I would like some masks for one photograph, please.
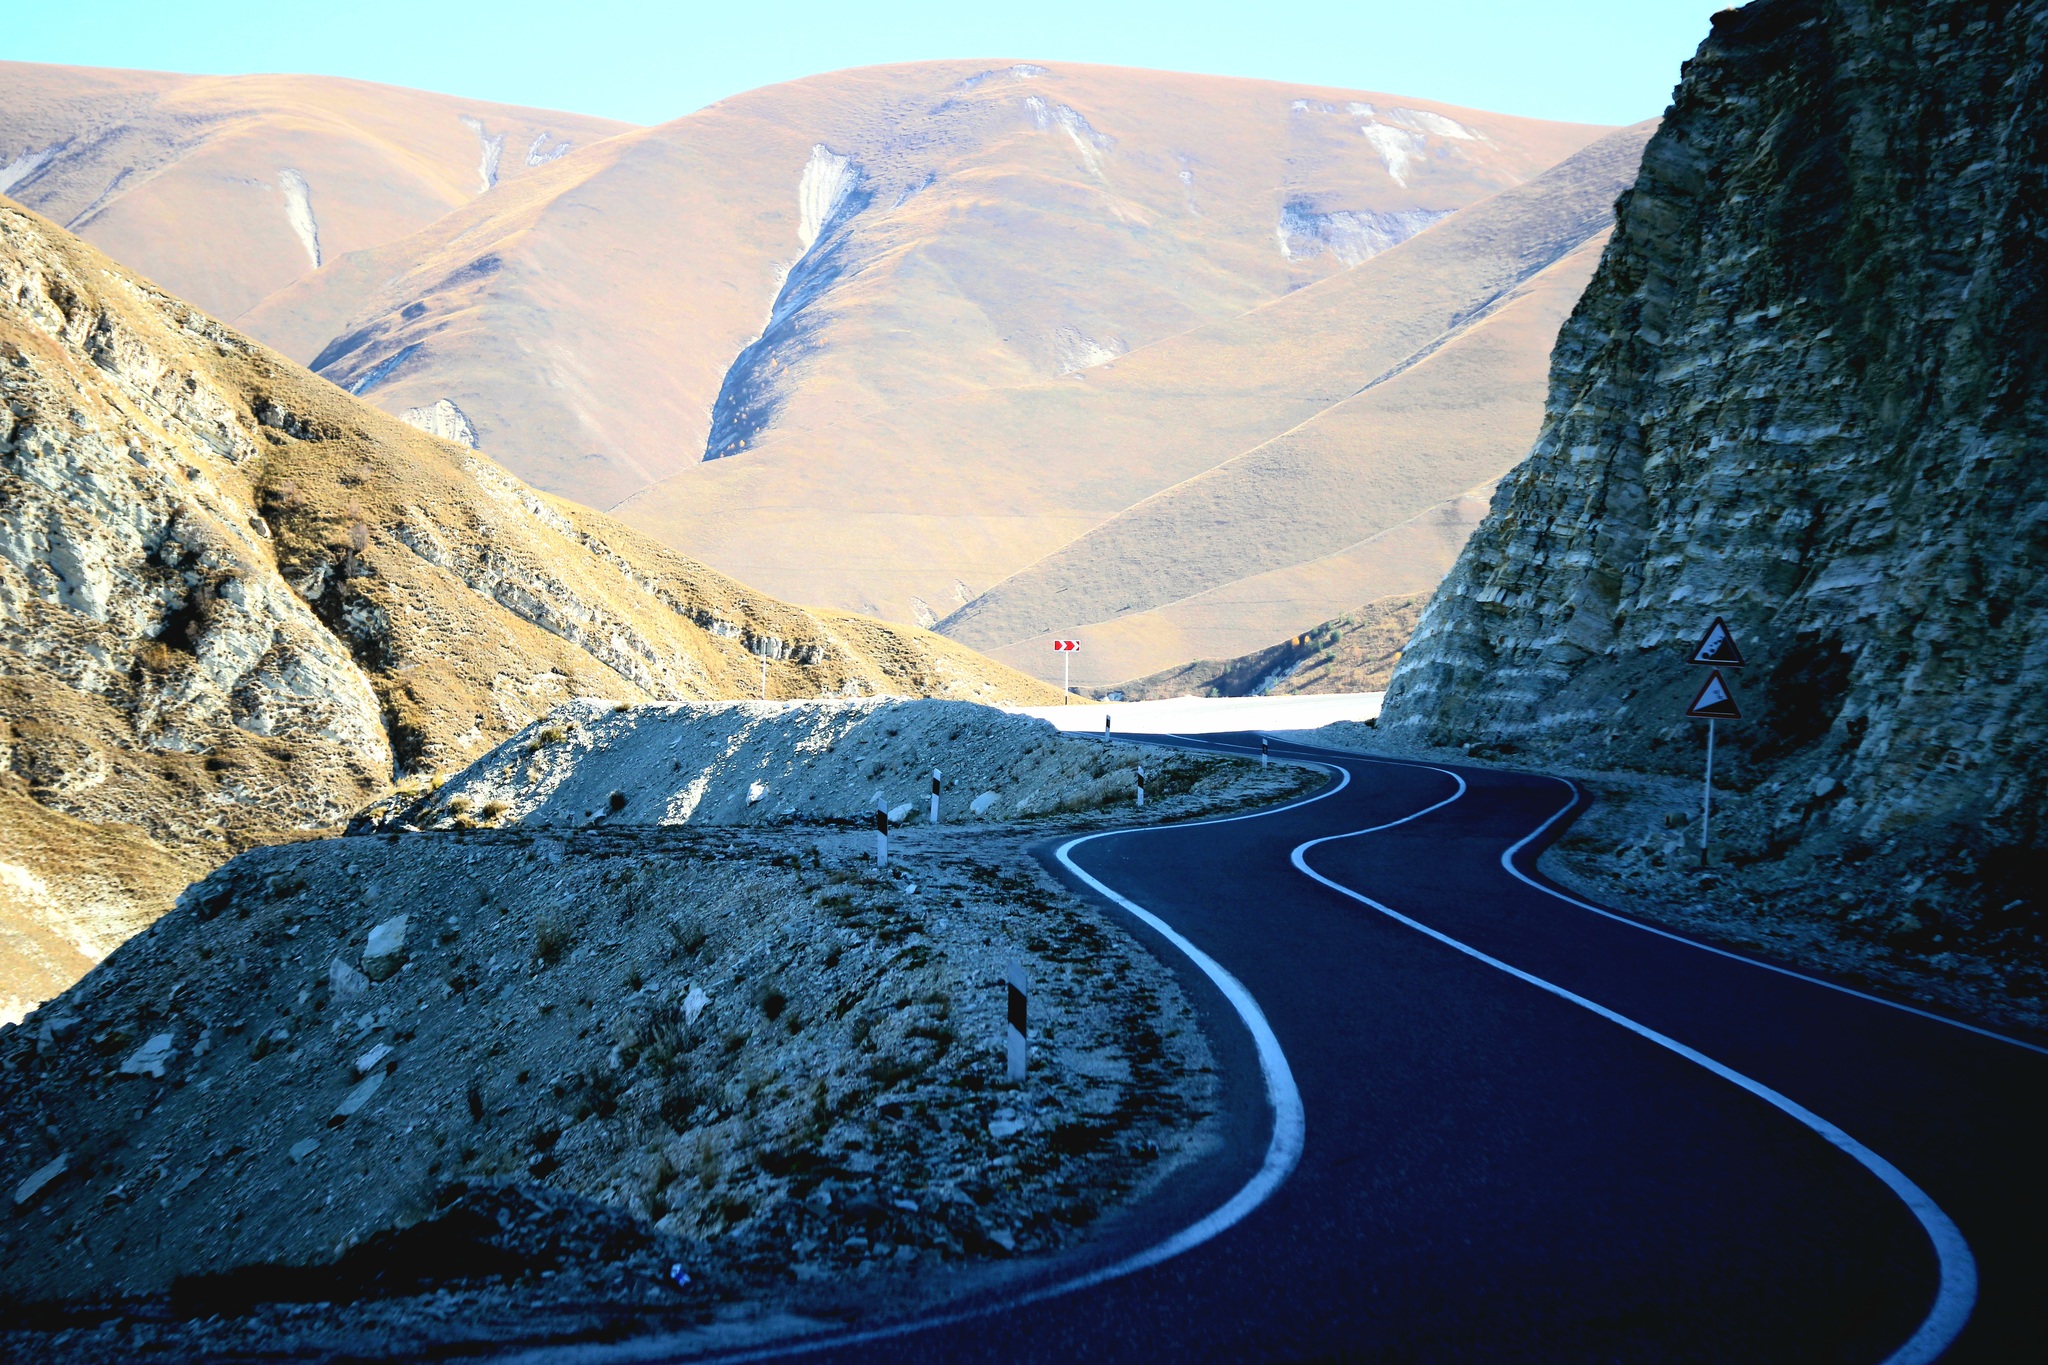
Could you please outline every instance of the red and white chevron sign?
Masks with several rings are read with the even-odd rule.
[[[1079,648],[1079,641],[1057,639],[1052,642],[1052,648],[1054,652],[1076,652]]]

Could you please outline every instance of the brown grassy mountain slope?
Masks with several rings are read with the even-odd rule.
[[[535,492],[479,456],[372,409],[134,276],[45,219],[0,201],[0,548],[0,977],[14,1015],[169,904],[167,893],[249,840],[330,826],[392,782],[459,766],[560,701],[580,694],[626,700],[754,696],[765,659],[771,696],[909,693],[994,701],[1051,700],[1052,691],[939,637],[855,617],[803,610],[751,591],[591,511]]]
[[[1498,116],[1377,94],[1112,68],[937,62],[839,72],[748,92],[662,126],[618,136],[479,200],[409,239],[343,262],[274,296],[249,315],[254,332],[394,413],[447,398],[471,417],[483,448],[537,485],[606,507],[713,454],[747,460],[788,437],[998,387],[1043,383],[1272,301],[1401,241],[1448,212],[1525,181],[1607,131]],[[917,452],[934,472],[954,469],[956,441],[945,431]],[[695,527],[670,529],[651,516],[638,523],[690,554]],[[892,619],[917,619],[900,592],[873,598]],[[864,609],[859,594],[830,602]]]
[[[232,320],[257,301],[330,261],[413,232],[500,183],[512,183],[579,147],[625,130],[631,125],[574,115],[489,104],[356,81],[293,75],[210,77],[0,62],[0,191],[81,234],[130,268],[216,316]]]
[[[1108,685],[1194,657],[1240,654],[1310,628],[1365,600],[1434,587],[1483,508],[1477,491],[1524,455],[1540,421],[1547,349],[1592,269],[1651,124],[1614,132],[1532,179],[1472,205],[1408,241],[1259,308],[1161,341],[1067,380],[959,395],[778,438],[740,456],[693,467],[619,508],[622,518],[801,600],[854,606],[898,619],[945,618],[937,628],[1022,669],[1056,670],[1049,637],[1080,637],[1076,681]]]

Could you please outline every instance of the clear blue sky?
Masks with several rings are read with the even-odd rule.
[[[1724,0],[1260,0],[1256,3],[1141,0],[953,0],[946,4],[732,0],[718,5],[595,0],[477,3],[251,0],[65,0],[35,4],[18,0],[0,27],[0,58],[206,73],[316,72],[647,123],[674,118],[741,90],[824,71],[894,61],[981,56],[1137,66],[1380,90],[1522,115],[1605,123],[1629,122],[1662,113],[1678,73]]]

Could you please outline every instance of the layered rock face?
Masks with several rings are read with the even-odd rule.
[[[1719,727],[1716,779],[1734,791],[1714,838],[1731,860],[1852,886],[1900,936],[2038,955],[2048,638],[2048,510],[2044,210],[2048,4],[1890,4],[1840,0],[1768,0],[1718,15],[1619,209],[1616,236],[1555,348],[1545,425],[1530,458],[1510,476],[1429,609],[1392,682],[1382,726],[1406,737],[1597,766],[1698,774],[1706,724],[1681,718],[1703,675],[1686,657],[1713,616],[1726,616],[1750,660],[1734,685],[1746,718]]]
[[[129,274],[47,221],[0,200],[0,653],[0,1020],[58,989],[164,908],[184,884],[252,840],[330,827],[394,782],[457,768],[556,705],[579,695],[626,701],[773,696],[924,694],[992,701],[1050,700],[1054,692],[939,637],[850,616],[811,612],[756,594],[589,511],[535,492],[474,452],[374,410]]]

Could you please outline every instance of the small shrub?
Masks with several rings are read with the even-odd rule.
[[[506,802],[502,800],[494,799],[485,803],[480,813],[483,818],[489,820],[495,820],[503,816],[509,808]]]
[[[627,804],[627,797],[623,792],[614,790],[610,794],[608,800],[608,807],[611,812],[616,814],[624,810]]]
[[[162,673],[170,671],[174,666],[175,652],[158,640],[151,640],[144,643],[137,651],[136,657],[139,665],[147,671]]]
[[[447,805],[447,810],[451,815],[460,816],[468,814],[471,810],[471,803],[468,797],[458,795],[450,799]]]
[[[537,921],[535,955],[541,961],[550,965],[557,963],[574,942],[575,936],[572,926],[558,916],[543,914]]]
[[[567,739],[567,732],[562,726],[550,725],[542,728],[531,741],[531,748],[536,750],[544,747],[562,742]]]
[[[787,1005],[787,997],[781,990],[771,988],[762,998],[762,1008],[766,1017],[772,1022],[780,1018]]]

